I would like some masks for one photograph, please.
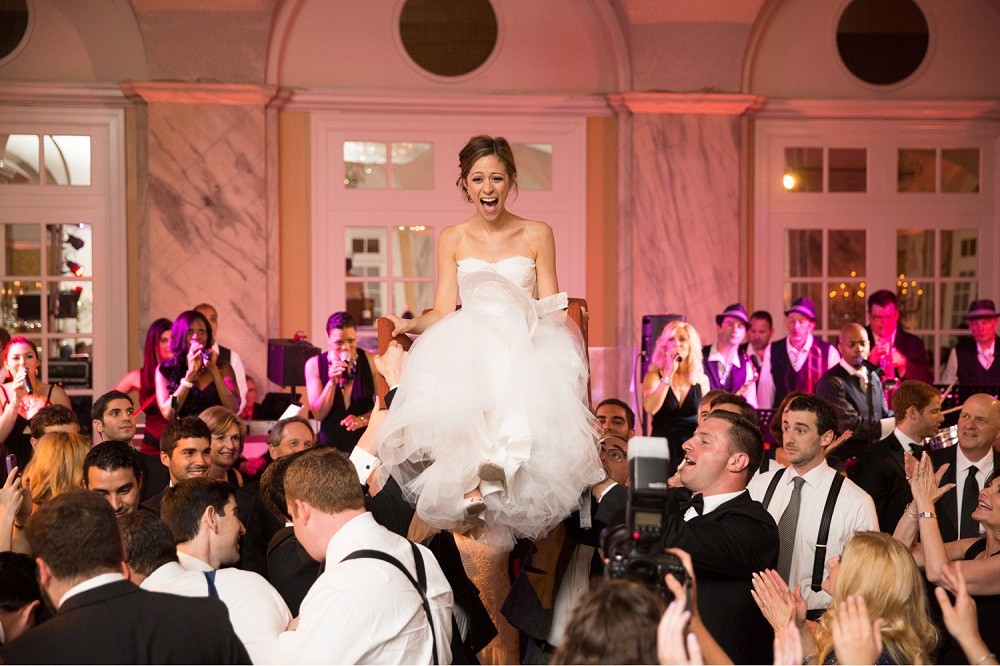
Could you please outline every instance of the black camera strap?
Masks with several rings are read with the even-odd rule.
[[[398,559],[381,551],[366,549],[358,550],[349,554],[341,560],[341,562],[355,559],[366,558],[381,560],[394,566],[402,572],[418,592],[421,598],[424,611],[431,630],[432,646],[432,664],[439,664],[433,618],[426,592],[426,574],[423,559],[416,545],[411,541],[410,545],[413,553],[417,574],[417,580],[412,575]]]
[[[833,514],[839,494],[845,480],[842,474],[836,473],[827,496],[822,516],[815,549],[813,571],[810,588],[815,592],[820,592],[826,558],[826,554]],[[767,509],[775,491],[784,473],[787,468],[781,468],[774,475],[769,483],[762,502],[763,506]]]

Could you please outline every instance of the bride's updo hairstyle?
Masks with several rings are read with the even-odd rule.
[[[494,155],[503,163],[511,180],[515,193],[517,189],[517,171],[512,150],[507,140],[502,137],[492,137],[485,135],[479,135],[469,140],[459,153],[459,159],[460,175],[456,183],[460,187],[467,202],[471,203],[471,199],[466,186],[466,181],[474,164],[483,157]]]

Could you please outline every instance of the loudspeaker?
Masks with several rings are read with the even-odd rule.
[[[686,316],[679,314],[654,314],[642,316],[642,333],[640,357],[641,361],[641,372],[638,382],[645,376],[651,362],[651,358],[657,339],[667,324],[674,321],[686,322]]]
[[[320,353],[320,349],[303,340],[281,339],[268,339],[268,378],[276,384],[288,387],[305,386],[304,365],[307,359]]]

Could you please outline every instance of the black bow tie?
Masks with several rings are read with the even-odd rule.
[[[922,457],[922,455],[926,450],[929,454],[929,448],[925,446],[917,444],[911,444],[910,448],[914,457],[918,460]]]
[[[704,508],[704,499],[702,494],[698,493],[693,495],[688,498],[680,498],[679,503],[682,515],[686,514],[689,508],[694,508],[698,515],[702,515]]]

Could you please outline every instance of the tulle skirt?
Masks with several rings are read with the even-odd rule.
[[[418,515],[432,527],[458,529],[464,524],[464,494],[480,485],[478,470],[484,460],[502,467],[506,476],[503,491],[483,486],[487,528],[482,540],[496,548],[509,548],[517,537],[538,538],[578,507],[584,491],[603,477],[597,450],[595,421],[585,401],[589,371],[581,335],[574,324],[567,320],[565,293],[537,301],[519,287],[491,270],[460,277],[463,307],[427,329],[412,346],[392,407],[378,435],[378,454],[385,470],[397,480],[407,500],[414,504]]]

